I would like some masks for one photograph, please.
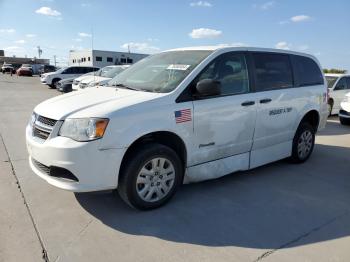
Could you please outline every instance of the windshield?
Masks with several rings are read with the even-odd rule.
[[[119,66],[115,67],[110,67],[109,70],[102,72],[101,75],[102,77],[111,78],[115,77],[117,75],[126,69],[126,68]]]
[[[337,80],[339,78],[337,77],[326,76],[327,84],[328,88],[332,88]]]
[[[109,82],[109,85],[114,85],[139,90],[164,93],[170,92],[175,89],[182,80],[202,61],[212,52],[210,51],[169,51],[150,56],[144,59],[132,66],[128,69],[119,74]]]
[[[64,68],[61,68],[56,71],[54,72],[58,74],[59,74],[63,72],[67,67],[62,67]]]

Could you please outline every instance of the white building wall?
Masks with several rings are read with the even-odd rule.
[[[106,66],[120,64],[131,64],[136,62],[149,55],[145,54],[142,54],[123,52],[106,51],[98,50],[83,50],[81,51],[71,51],[69,54],[69,64],[70,66],[74,65],[79,66],[94,66],[102,68]]]

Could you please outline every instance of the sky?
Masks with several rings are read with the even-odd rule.
[[[131,52],[146,53],[154,53],[173,48],[206,45],[222,45],[247,46],[289,49],[313,54],[318,58],[324,68],[336,68],[350,70],[350,0],[335,0],[331,2],[323,0],[316,1],[294,0],[251,0],[210,0],[206,1],[186,0],[167,1],[162,0],[9,0],[0,0],[0,49],[4,49],[6,55],[38,57],[37,45],[43,50],[42,57],[50,59],[52,64],[55,55],[60,66],[67,65],[69,50],[92,49],[118,51],[127,51],[129,45]]]

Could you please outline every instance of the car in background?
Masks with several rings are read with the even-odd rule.
[[[338,114],[340,109],[340,105],[346,93],[350,92],[350,74],[325,74],[326,79],[327,81],[329,93],[328,106],[329,115]]]
[[[40,76],[45,73],[48,73],[57,71],[57,68],[55,66],[51,65],[43,65],[39,70],[39,74]]]
[[[84,79],[89,77],[93,75],[97,75],[99,74],[101,69],[100,69],[97,71],[88,73],[78,77],[79,78],[75,78],[72,85],[72,90],[74,91],[78,90],[79,86],[79,83]]]
[[[33,69],[31,65],[29,64],[23,64],[18,70],[17,68],[16,74],[19,76],[33,76]]]
[[[114,66],[107,66],[99,70],[99,74],[89,76],[80,81],[78,89],[81,90],[90,87],[107,85],[108,82],[117,75],[129,67],[131,66],[129,65],[116,65]]]
[[[10,64],[4,63],[1,68],[1,71],[3,74],[8,73],[16,73],[16,71],[12,64]]]
[[[341,103],[340,108],[339,115],[340,123],[343,125],[350,125],[350,92],[346,94],[345,97]]]
[[[72,85],[74,78],[67,78],[69,79],[64,79],[59,81],[57,85],[57,90],[63,93],[67,93],[72,91]]]
[[[76,78],[84,74],[97,71],[100,69],[98,67],[84,66],[72,66],[68,67],[62,68],[54,72],[42,74],[40,80],[42,84],[46,84],[52,88],[57,88],[57,85],[60,80],[70,78]]]

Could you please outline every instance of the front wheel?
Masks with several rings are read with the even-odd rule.
[[[315,142],[315,129],[308,123],[305,122],[300,124],[296,132],[293,141],[293,143],[291,161],[295,163],[302,163],[306,161],[310,156],[313,150]]]
[[[340,117],[339,120],[340,118],[340,123],[343,125],[350,125],[350,119],[348,118]]]
[[[168,147],[160,144],[147,144],[143,146],[128,159],[126,164],[121,171],[118,189],[119,194],[124,201],[132,207],[142,210],[154,209],[159,207],[166,203],[173,195],[182,181],[182,177],[183,169],[181,161],[175,151]]]
[[[50,86],[49,84],[50,88],[55,89],[57,89],[58,85],[58,82],[61,80],[57,79],[53,79],[55,80],[52,80],[52,82]]]

